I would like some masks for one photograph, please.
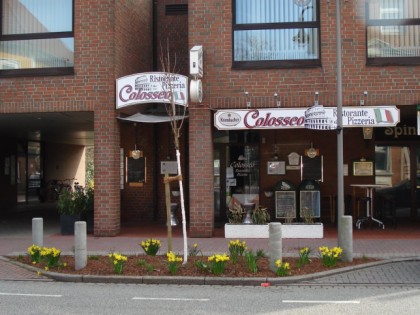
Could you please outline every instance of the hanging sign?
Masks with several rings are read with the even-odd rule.
[[[187,106],[188,98],[188,78],[185,76],[177,74],[162,72],[151,72],[147,73],[139,73],[116,79],[116,109],[138,104],[151,103],[171,103],[172,96],[176,105]]]
[[[297,129],[301,128],[314,129],[337,129],[337,107],[325,107],[318,105],[322,111],[318,108],[307,112],[308,108],[270,108],[260,109],[218,110],[214,115],[214,124],[217,129],[222,130],[265,129]],[[399,109],[394,106],[360,106],[350,107],[342,108],[343,127],[381,127],[396,126],[400,119]],[[309,114],[307,119],[306,114]]]

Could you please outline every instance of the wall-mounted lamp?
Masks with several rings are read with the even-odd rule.
[[[314,100],[314,104],[315,106],[319,105],[319,100],[318,102],[319,97],[319,93],[317,90],[315,93]]]
[[[277,93],[274,93],[274,96],[276,104],[277,107],[281,107],[281,103]]]
[[[251,108],[251,102],[249,96],[249,94],[246,90],[244,93],[246,97],[246,106],[247,108]]]
[[[134,123],[135,139],[135,143],[134,150],[131,151],[131,157],[134,159],[139,159],[141,156],[141,151],[137,149],[137,123]]]
[[[273,159],[275,160],[279,160],[279,157],[277,153],[275,153]]]
[[[373,127],[363,127],[363,138],[366,140],[371,140],[373,136]]]
[[[373,127],[363,127],[363,138],[366,140],[371,140],[373,136]],[[369,91],[364,91],[364,92],[361,98],[360,102],[360,106],[364,106],[365,104],[365,98],[367,98],[368,92]]]
[[[367,97],[368,93],[369,92],[365,91],[364,92],[360,101],[360,106],[366,105],[365,104],[365,98]]]

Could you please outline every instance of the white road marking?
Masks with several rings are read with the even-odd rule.
[[[206,302],[211,300],[209,299],[203,299],[185,298],[160,298],[142,297],[134,297],[131,299],[136,300],[150,300],[167,301],[191,301]]]
[[[0,292],[0,295],[5,296],[21,296],[38,297],[62,297],[62,295],[55,295],[37,294],[32,294],[14,293],[6,293]]]
[[[297,303],[316,304],[360,304],[360,301],[332,301],[324,300],[326,301],[318,300],[283,300],[282,303]]]

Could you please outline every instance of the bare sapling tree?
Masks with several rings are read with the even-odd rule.
[[[176,54],[172,65],[168,47],[165,54],[161,51],[160,60],[161,66],[165,75],[165,82],[163,82],[163,89],[169,91],[170,99],[170,103],[165,105],[167,113],[170,118],[170,122],[176,154],[178,175],[170,177],[166,174],[164,179],[166,200],[168,235],[168,251],[172,251],[172,235],[170,215],[171,211],[169,184],[173,181],[178,181],[179,185],[180,199],[180,203],[182,219],[183,243],[183,250],[184,254],[183,259],[183,264],[186,264],[188,259],[188,249],[186,227],[186,220],[184,196],[183,182],[181,166],[180,141],[183,123],[186,117],[188,102],[183,106],[176,105],[173,82],[176,82],[175,78],[176,74]],[[188,95],[184,96],[188,99]]]

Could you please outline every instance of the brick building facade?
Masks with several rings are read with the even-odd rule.
[[[225,201],[237,193],[241,179],[229,177],[229,162],[248,151],[256,152],[258,179],[251,184],[241,184],[258,196],[258,204],[269,208],[273,220],[277,220],[275,198],[265,196],[264,191],[274,191],[277,183],[285,179],[299,186],[302,180],[300,170],[288,170],[283,174],[268,174],[267,161],[287,161],[289,153],[295,152],[302,156],[313,146],[323,157],[323,181],[320,185],[321,195],[336,196],[337,160],[336,132],[299,129],[283,129],[220,131],[215,128],[214,115],[217,110],[233,110],[250,109],[277,108],[288,109],[309,107],[314,104],[316,91],[320,105],[335,107],[337,103],[335,1],[313,0],[301,6],[303,2],[287,0],[290,10],[290,23],[311,23],[279,25],[291,30],[291,41],[303,45],[302,36],[317,36],[311,43],[320,53],[312,59],[299,58],[287,61],[286,57],[260,57],[254,52],[243,60],[234,50],[243,44],[233,40],[242,31],[249,31],[245,22],[239,22],[241,1],[233,0],[84,1],[74,0],[74,65],[72,73],[64,75],[23,75],[18,72],[0,72],[0,119],[16,118],[16,114],[85,113],[93,132],[95,175],[95,236],[113,236],[119,234],[121,225],[165,221],[165,204],[160,161],[175,159],[169,124],[124,123],[116,119],[125,112],[115,110],[115,79],[131,74],[162,70],[160,55],[168,50],[178,74],[189,75],[189,49],[202,44],[204,52],[203,102],[189,104],[189,118],[182,131],[181,151],[189,229],[191,237],[212,237],[215,225],[227,222],[228,206]],[[404,121],[416,114],[416,105],[420,103],[419,76],[419,55],[380,63],[380,58],[367,56],[368,46],[377,43],[367,39],[369,23],[367,12],[374,12],[375,8],[366,6],[366,1],[344,1],[341,9],[343,106],[359,106],[362,99],[368,106],[397,105]],[[395,145],[395,139],[386,138],[380,128],[375,129],[373,140],[363,140],[361,128],[345,128],[344,133],[344,163],[349,170],[345,177],[345,193],[351,195],[350,183],[375,183],[375,176],[358,177],[352,175],[352,161],[364,158],[375,160],[375,145]],[[147,161],[146,181],[141,187],[121,186],[121,148],[126,158],[136,144],[143,151]],[[16,142],[30,139],[17,137],[16,128],[13,136],[2,140],[6,149],[1,154],[2,160],[17,156]],[[16,197],[18,186],[11,184],[11,173],[0,175],[0,188]],[[412,6],[413,33],[419,35],[419,10],[412,0],[405,4]],[[398,143],[411,148],[412,161],[416,160],[417,136]],[[16,203],[13,198],[3,197],[0,203],[5,210]],[[44,157],[44,164],[59,165],[52,154]],[[46,151],[54,142],[41,139]],[[386,25],[383,32],[396,32],[395,27]],[[418,174],[412,162],[411,179]],[[409,42],[412,47],[420,47],[420,42]],[[328,214],[321,208],[321,220]],[[232,179],[229,187],[225,183],[226,179]],[[277,1],[266,1],[266,6]],[[219,164],[225,169],[220,172]],[[45,172],[44,179],[50,179]]]
[[[194,0],[189,2],[189,46],[203,45],[204,53],[203,104],[192,104],[190,108],[189,150],[191,218],[190,231],[193,236],[212,236],[215,213],[213,163],[216,142],[213,116],[215,111],[223,109],[246,109],[248,100],[251,108],[277,108],[273,95],[277,92],[282,108],[297,108],[308,107],[314,104],[315,92],[319,92],[319,103],[325,106],[337,106],[336,29],[336,10],[335,1],[311,1],[298,8],[298,2],[286,1],[307,19],[308,10],[318,7],[319,20],[313,14],[314,20],[319,21],[319,37],[320,59],[318,65],[299,65],[295,63],[278,65],[271,63],[253,65],[235,62],[235,33],[249,29],[244,24],[234,23],[235,14],[240,14],[233,6],[245,5],[246,1],[217,0],[213,1]],[[419,81],[420,73],[418,52],[414,64],[399,64],[392,60],[387,64],[369,64],[367,57],[368,37],[367,24],[367,9],[373,12],[381,1],[370,1],[371,8],[366,5],[367,1],[344,1],[341,8],[343,106],[359,106],[362,100],[369,106],[396,105],[401,111],[402,125],[416,113],[415,105],[419,103],[420,96]],[[323,132],[298,129],[292,130],[258,130],[259,138],[256,143],[259,148],[259,203],[269,208],[273,219],[276,205],[273,197],[268,198],[263,194],[263,190],[272,190],[279,181],[288,179],[298,187],[302,179],[299,171],[288,171],[283,175],[267,175],[266,162],[278,157],[285,162],[289,153],[296,152],[302,156],[312,143],[324,158],[324,179],[321,185],[321,195],[337,195],[337,147],[336,132],[328,131]],[[349,168],[344,180],[345,195],[352,195],[350,185],[354,183],[375,183],[375,176],[359,177],[352,175],[352,162],[363,158],[375,160],[375,144],[390,145],[390,140],[383,137],[379,141],[363,139],[361,128],[345,128],[344,133],[344,165]],[[418,25],[419,11],[416,2],[403,2],[406,10],[411,10],[417,19],[411,44],[418,47]],[[418,138],[414,136],[406,146],[418,145]],[[375,128],[375,136],[379,137],[383,128]],[[257,8],[252,8],[249,15],[257,14]],[[412,170],[411,177],[416,178],[416,170]],[[226,216],[222,213],[220,219],[226,221]],[[364,91],[369,93],[364,98]],[[219,202],[224,203],[223,196]],[[248,99],[244,93],[248,91]],[[265,1],[266,5],[273,2]],[[293,29],[297,34],[299,29]]]

